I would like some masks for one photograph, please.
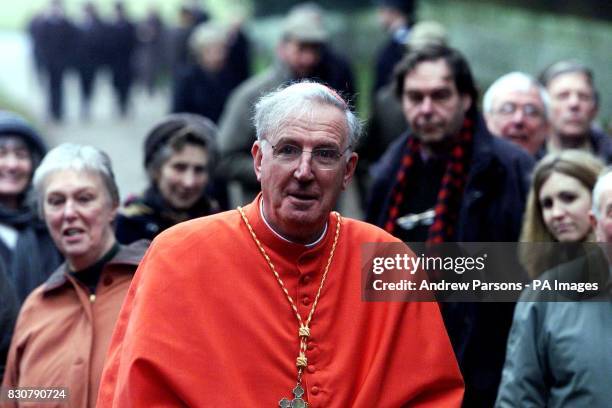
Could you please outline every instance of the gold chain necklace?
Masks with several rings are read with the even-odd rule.
[[[275,267],[260,241],[257,237],[242,207],[238,206],[237,208],[252,237],[273,273],[279,285],[283,291],[294,312],[299,324],[298,336],[300,340],[300,348],[298,356],[296,360],[297,371],[297,384],[292,392],[295,398],[291,401],[285,398],[279,401],[279,407],[283,408],[296,407],[308,407],[307,402],[303,398],[304,390],[301,384],[303,370],[308,366],[306,354],[307,346],[307,340],[310,335],[310,325],[320,297],[335,251],[339,237],[341,222],[341,215],[337,212],[333,212],[337,219],[336,227],[333,244],[323,274],[316,296],[305,323],[302,318],[293,299],[289,293]]]

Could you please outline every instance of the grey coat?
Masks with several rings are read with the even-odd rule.
[[[236,181],[241,185],[245,201],[251,201],[259,191],[260,187],[255,175],[251,153],[251,148],[256,139],[256,133],[252,120],[254,113],[254,105],[261,96],[277,88],[291,79],[290,71],[283,65],[279,63],[246,81],[233,91],[227,103],[219,122],[218,145],[221,159],[217,169],[218,174],[222,175],[229,181]]]
[[[530,301],[519,302],[516,307],[499,391],[495,406],[499,408],[516,407],[575,407],[604,408],[609,407],[612,399],[612,297],[610,285],[612,281],[607,264],[599,268],[593,268],[592,256],[587,256],[548,272],[542,277],[550,280],[577,281],[566,273],[574,271],[581,281],[598,281],[603,291],[594,298],[579,298],[574,294],[561,292],[541,295],[532,290],[526,290],[521,299]],[[603,271],[607,276],[591,272]],[[590,275],[585,279],[585,271]]]

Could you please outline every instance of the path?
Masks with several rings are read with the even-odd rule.
[[[97,81],[92,107],[91,121],[86,122],[79,119],[79,93],[77,79],[74,74],[69,75],[65,82],[65,100],[66,120],[60,125],[47,122],[45,109],[46,103],[45,95],[34,73],[30,59],[30,46],[27,37],[23,33],[7,32],[0,32],[0,88],[20,106],[25,107],[37,121],[48,145],[52,147],[64,142],[70,142],[93,145],[107,152],[111,158],[122,197],[142,191],[146,184],[146,177],[143,168],[143,141],[149,128],[167,112],[168,91],[150,97],[140,89],[136,89],[133,96],[132,114],[124,119],[117,118],[108,75],[100,75]]]

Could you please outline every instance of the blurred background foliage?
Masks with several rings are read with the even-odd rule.
[[[485,89],[496,77],[514,70],[520,70],[536,75],[549,64],[559,59],[576,58],[593,67],[601,97],[600,120],[610,126],[612,121],[612,1],[606,0],[512,0],[420,0],[417,7],[417,20],[436,20],[447,28],[451,44],[461,50],[470,62],[481,89]],[[378,24],[373,0],[333,0],[320,3],[328,10],[327,24],[332,34],[332,44],[348,56],[353,63],[360,88],[359,109],[367,115],[373,57],[385,36]],[[207,0],[198,2],[206,7],[212,16],[224,20],[245,19],[247,29],[256,50],[256,68],[261,69],[273,59],[275,45],[279,37],[281,17],[291,6],[300,2],[296,0]],[[29,0],[25,2],[4,1],[0,15],[0,29],[23,29],[32,15],[46,4],[48,0]],[[158,8],[169,25],[177,22],[177,9],[185,0],[126,0],[127,7],[132,17],[139,18],[151,7]],[[77,16],[85,0],[65,0],[68,14]],[[96,0],[103,14],[108,14],[115,0]]]

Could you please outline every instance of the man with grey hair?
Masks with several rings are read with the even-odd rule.
[[[158,236],[140,267],[110,347],[98,407],[198,406],[220,407],[252,405],[290,407],[460,406],[464,386],[436,303],[362,302],[361,259],[356,253],[363,242],[388,243],[400,241],[374,226],[343,217],[332,211],[341,191],[346,188],[354,173],[358,155],[351,150],[362,129],[358,119],[338,93],[320,83],[300,82],[261,97],[255,108],[256,141],[252,144],[253,167],[262,190],[255,200],[243,208],[179,224]]]
[[[488,88],[483,98],[483,107],[486,124],[490,132],[496,136],[504,138],[520,146],[536,158],[542,157],[544,150],[544,146],[549,129],[547,116],[548,98],[546,90],[540,85],[536,79],[522,72],[511,72],[500,77]]]
[[[563,149],[574,148],[586,150],[601,158],[607,164],[612,164],[612,141],[609,136],[595,126],[594,121],[597,115],[599,104],[599,97],[594,82],[594,75],[592,70],[584,64],[575,60],[562,60],[551,65],[540,74],[540,82],[546,87],[550,97],[550,103],[549,118],[551,126],[551,133],[546,147],[549,152]]]
[[[355,91],[353,77],[347,64],[336,54],[331,52],[328,42],[330,35],[324,24],[322,17],[313,7],[297,7],[288,14],[282,24],[281,38],[276,48],[276,61],[272,66],[244,82],[231,93],[219,122],[219,143],[220,159],[218,171],[231,183],[231,200],[237,204],[242,204],[251,200],[259,190],[258,183],[252,171],[251,145],[255,139],[255,130],[251,121],[255,103],[260,96],[271,91],[284,84],[303,79],[310,78],[326,84],[344,94],[352,95]]]

